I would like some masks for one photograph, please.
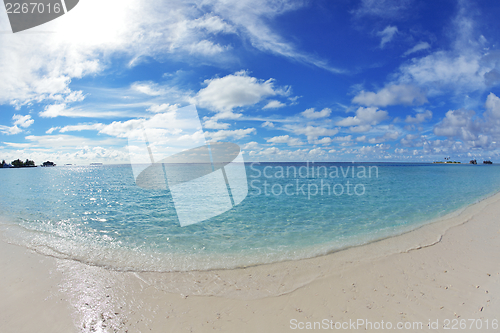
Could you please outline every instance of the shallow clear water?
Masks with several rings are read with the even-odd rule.
[[[149,271],[175,271],[238,267],[314,256],[398,234],[484,198],[500,189],[500,167],[495,165],[370,164],[332,163],[265,163],[246,166],[249,190],[247,198],[240,204],[220,215],[195,225],[180,227],[172,198],[168,190],[146,190],[136,187],[130,165],[66,167],[0,170],[0,184],[2,191],[0,206],[0,216],[4,219],[2,229],[9,240],[51,255],[122,270]]]

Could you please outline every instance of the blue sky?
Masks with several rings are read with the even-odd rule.
[[[39,164],[46,160],[75,164],[128,162],[127,136],[137,119],[153,122],[162,114],[182,112],[181,107],[196,105],[207,141],[229,141],[239,144],[247,161],[435,161],[448,157],[465,162],[472,158],[498,160],[500,137],[500,54],[499,46],[500,6],[497,1],[342,0],[292,1],[241,0],[167,1],[112,1],[82,0],[72,11],[56,20],[21,33],[12,34],[5,10],[0,10],[0,159],[30,158]]]

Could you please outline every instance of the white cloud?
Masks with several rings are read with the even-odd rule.
[[[243,148],[244,149],[250,150],[254,150],[259,149],[259,144],[257,142],[253,141],[251,142],[250,142],[244,145]]]
[[[55,131],[60,129],[62,127],[52,127],[44,133],[49,134],[51,134]]]
[[[275,100],[272,100],[266,104],[263,108],[264,109],[273,109],[280,108],[285,106],[287,105],[279,101]]]
[[[375,107],[367,107],[369,108],[359,107],[356,112],[356,116],[352,117],[348,117],[336,122],[336,125],[340,126],[351,127],[351,131],[356,132],[362,132],[366,131],[370,129],[372,125],[376,125],[381,122],[388,118],[388,111],[379,110]]]
[[[299,138],[295,138],[291,137],[288,135],[284,135],[282,136],[277,136],[266,140],[267,142],[277,144],[286,144],[289,146],[299,146],[304,144]]]
[[[380,48],[384,48],[385,44],[386,44],[391,41],[398,32],[398,28],[395,26],[387,26],[385,29],[377,33],[377,35],[381,37]]]
[[[290,125],[285,125],[285,129],[289,130],[299,135],[306,135],[309,141],[316,139],[319,137],[328,136],[332,136],[336,135],[339,131],[338,129],[334,129],[318,126],[306,125],[308,126]]]
[[[282,95],[286,94],[286,91],[274,87],[274,80],[270,79],[266,81],[260,80],[256,78],[248,76],[244,70],[221,78],[205,80],[206,87],[199,91],[195,98],[196,102],[201,106],[215,111],[224,112],[228,112],[237,107],[241,107],[255,104],[269,96]]]
[[[39,112],[39,116],[43,118],[53,118],[62,116],[67,117],[80,118],[78,117],[87,118],[109,118],[124,115],[119,111],[104,111],[106,112],[91,110],[86,110],[75,108],[69,107],[65,104],[52,104],[46,106],[43,111]]]
[[[299,50],[292,44],[272,30],[268,22],[275,17],[290,11],[297,10],[303,7],[306,3],[300,0],[283,1],[263,0],[216,1],[214,0],[207,0],[205,4],[211,4],[212,11],[223,17],[227,21],[232,23],[240,32],[242,36],[249,40],[252,46],[262,51],[268,52],[288,58],[300,62],[316,66],[334,73],[340,73],[344,71],[330,65],[326,60]]]
[[[429,43],[427,42],[419,42],[419,43],[415,45],[415,46],[404,53],[403,56],[405,57],[416,52],[428,49],[431,47]]]
[[[329,117],[331,113],[331,109],[327,108],[324,108],[323,110],[316,112],[314,108],[310,108],[301,113],[301,115],[307,118],[312,119],[317,119],[322,118]]]
[[[248,128],[248,129],[226,130],[222,130],[215,132],[205,132],[205,135],[210,138],[211,138],[212,141],[217,141],[224,140],[230,137],[234,138],[235,139],[241,139],[251,134],[255,134],[257,129],[253,128]]]
[[[397,140],[400,135],[400,133],[396,131],[392,131],[394,132],[387,132],[382,136],[372,138],[368,139],[368,143],[373,144],[382,143],[388,141]]]
[[[190,54],[199,54],[203,56],[213,56],[222,53],[232,48],[229,46],[222,46],[219,44],[215,44],[212,42],[207,40],[203,40],[198,42],[191,44],[185,47],[189,50]]]
[[[202,28],[212,33],[224,33],[228,34],[231,33],[236,33],[235,27],[229,24],[220,17],[212,14],[206,14],[202,17],[194,20],[189,23],[192,28]]]
[[[328,137],[322,137],[324,138],[315,141],[314,143],[317,144],[327,145],[331,143],[333,141],[332,138]]]
[[[146,58],[164,58],[167,54],[187,62],[196,60],[192,57],[185,57],[190,53],[203,54],[205,62],[216,63],[227,61],[228,56],[224,56],[231,46],[210,43],[211,38],[217,34],[236,34],[236,28],[215,13],[205,14],[201,7],[176,0],[153,2],[129,0],[110,0],[103,3],[97,0],[89,0],[79,3],[77,10],[32,30],[51,31],[56,33],[45,33],[42,38],[37,33],[17,34],[14,40],[7,34],[0,35],[0,72],[2,76],[0,83],[0,103],[11,103],[18,107],[31,101],[69,103],[81,99],[69,87],[72,79],[99,73],[108,66],[114,54],[119,54],[133,67]],[[7,18],[2,16],[1,24],[3,30],[9,30]],[[92,24],[88,24],[88,17],[92,17]]]
[[[261,126],[263,127],[274,128],[274,124],[273,123],[269,121],[265,121]]]
[[[44,111],[40,112],[38,116],[45,118],[55,118],[53,117],[63,116],[71,114],[72,109],[66,109],[66,104],[52,104],[54,105],[49,105],[45,107]]]
[[[453,39],[452,47],[448,50],[442,50],[434,52],[422,58],[410,60],[400,67],[397,80],[402,83],[413,84],[425,89],[430,96],[451,92],[457,95],[466,94],[475,91],[483,91],[490,85],[498,83],[499,60],[500,56],[497,51],[486,51],[491,47],[477,29],[477,25],[472,18],[471,12],[467,2],[461,0],[458,4],[458,12],[453,20],[450,34]]]
[[[354,133],[362,133],[370,131],[372,127],[370,126],[372,125],[357,125],[359,126],[354,126],[349,128],[350,131]]]
[[[447,112],[445,117],[439,125],[434,128],[434,133],[439,136],[446,136],[450,137],[457,136],[461,136],[462,138],[471,139],[474,135],[469,131],[473,128],[472,118],[475,114],[475,112],[471,110],[466,110],[461,109],[457,110],[451,110]]]
[[[33,124],[34,122],[30,115],[26,115],[24,116],[15,114],[12,118],[14,120],[14,125],[17,125],[23,128],[27,128]]]
[[[417,113],[414,118],[410,115],[407,116],[405,120],[406,123],[413,124],[418,124],[426,121],[432,119],[432,112],[428,110],[426,110],[426,111],[422,113]]]
[[[460,110],[451,110],[447,112],[445,118],[438,124],[434,128],[434,134],[438,136],[445,136],[451,139],[456,139],[460,140],[470,147],[480,146],[484,148],[487,148],[491,142],[492,137],[488,135],[490,133],[497,137],[499,133],[496,125],[483,122],[481,119],[474,119],[476,113],[471,110],[458,109]]]
[[[220,123],[213,119],[209,119],[204,122],[204,128],[209,129],[226,129],[230,127],[230,124],[226,123]]]
[[[146,111],[148,111],[156,113],[171,112],[175,111],[179,108],[179,104],[175,104],[173,105],[166,103],[162,103],[164,104],[156,104],[149,107]]]
[[[430,94],[439,94],[445,89],[455,89],[471,91],[482,89],[485,87],[485,82],[484,75],[492,69],[480,64],[480,56],[472,54],[463,54],[457,55],[443,51],[439,51],[419,59],[406,64],[401,67],[401,81],[412,82],[422,87],[428,87]]]
[[[500,119],[500,98],[495,95],[496,94],[490,93],[487,98],[485,105],[487,111],[487,115],[497,119]]]
[[[79,131],[83,131],[90,130],[99,131],[105,128],[106,125],[100,123],[97,123],[93,124],[85,124],[71,125],[63,127],[58,131],[61,133],[72,132]],[[51,132],[49,134],[53,132],[51,130]]]
[[[0,133],[7,135],[13,135],[21,133],[23,130],[22,128],[27,128],[33,124],[34,122],[30,115],[26,115],[24,116],[15,114],[12,118],[13,122],[13,126],[10,126],[0,125]],[[20,125],[21,128],[19,128]]]
[[[390,85],[378,91],[377,93],[373,92],[367,92],[363,90],[356,95],[351,102],[367,106],[379,106],[384,107],[390,105],[397,105],[401,104],[406,105],[420,105],[426,103],[427,99],[424,93],[420,89],[415,86],[401,84],[403,85]]]
[[[337,137],[333,138],[333,141],[340,142],[348,142],[352,140],[352,136],[351,135],[347,135],[349,136]]]
[[[12,127],[1,125],[0,126],[0,131],[2,134],[9,135],[13,135],[21,133],[23,131],[16,125],[12,126]]]
[[[268,148],[262,151],[261,154],[266,155],[271,155],[278,154],[280,151],[280,149],[276,147],[272,147]]]
[[[146,81],[148,82],[136,82],[131,85],[131,89],[146,95],[151,96],[159,96],[165,93],[165,91],[161,88],[157,86],[159,85],[155,83],[150,81]]]

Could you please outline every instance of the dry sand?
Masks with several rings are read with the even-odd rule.
[[[500,319],[500,193],[462,211],[403,235],[315,258],[225,271],[170,273],[147,273],[117,272],[72,261],[47,257],[18,246],[0,242],[0,333],[42,332],[292,332],[315,325],[321,331],[344,331],[365,330],[370,324],[354,326],[348,322],[370,321],[374,331],[388,331],[378,327],[405,325],[416,326],[404,331],[447,331],[443,327],[449,320],[449,328],[457,327],[460,332],[500,331],[494,324]],[[418,329],[414,322],[422,322],[422,329]]]

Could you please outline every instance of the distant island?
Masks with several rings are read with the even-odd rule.
[[[50,161],[47,161],[43,163],[42,166],[43,167],[53,167],[57,165],[55,163]]]
[[[36,167],[35,162],[31,160],[28,159],[24,162],[19,159],[18,159],[14,161],[13,161],[9,164],[5,162],[5,160],[2,161],[1,168],[19,168],[32,167]]]
[[[22,160],[18,159],[10,163],[6,163],[4,159],[0,165],[0,168],[19,168],[36,167],[36,165],[34,161],[27,159],[23,162]],[[56,166],[55,162],[47,161],[40,166],[45,167],[52,167]]]

